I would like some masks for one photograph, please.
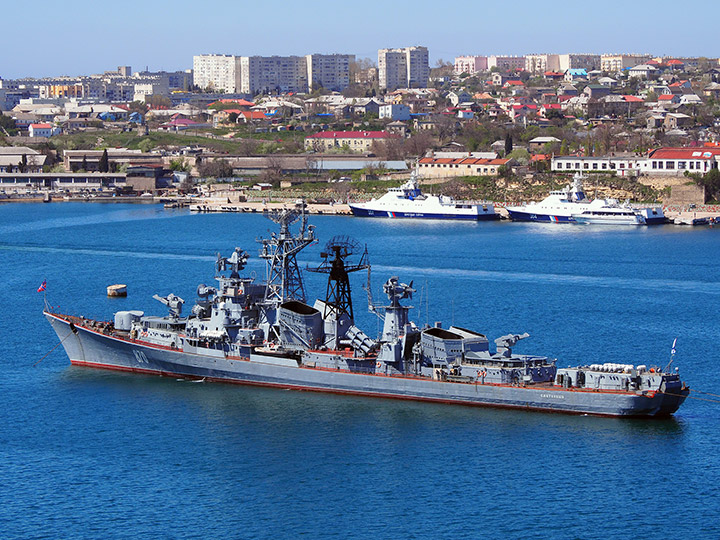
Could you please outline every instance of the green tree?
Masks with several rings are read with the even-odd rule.
[[[231,123],[237,123],[238,115],[236,112],[233,112],[228,115],[228,122]]]
[[[155,145],[151,139],[147,138],[145,138],[138,144],[138,148],[144,153],[147,153],[154,148]]]
[[[562,139],[561,146],[560,145],[559,155],[565,156],[569,154],[569,150],[568,143],[566,139]]]
[[[26,154],[23,154],[20,161],[18,165],[19,173],[23,173],[27,172],[27,164],[28,166],[27,158]]]
[[[512,135],[508,133],[505,137],[505,156],[509,156],[510,154],[513,150],[513,142]]]
[[[707,200],[712,200],[716,201],[720,200],[720,170],[716,168],[713,168],[700,178],[696,178],[696,183],[705,187]]]
[[[171,170],[176,171],[189,172],[190,168],[189,164],[183,159],[174,159],[170,161],[170,166],[169,166]]]
[[[87,156],[83,154],[83,158],[81,166],[81,170],[86,172],[88,171],[88,167]]]
[[[527,165],[529,162],[531,157],[529,151],[523,148],[518,148],[513,150],[505,157],[513,159],[518,163],[522,165]]]
[[[98,164],[98,168],[99,172],[106,173],[109,171],[109,161],[107,149],[104,149],[101,157]]]
[[[6,131],[8,135],[16,135],[18,131],[16,125],[15,120],[9,116],[3,115],[5,114],[0,113],[0,130]]]

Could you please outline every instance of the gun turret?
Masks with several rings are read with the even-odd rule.
[[[520,334],[510,334],[502,336],[494,340],[497,347],[497,354],[507,358],[511,357],[512,353],[511,348],[520,340],[529,337],[528,333]]]
[[[182,309],[182,305],[184,304],[184,300],[178,296],[171,293],[167,297],[162,297],[156,294],[152,297],[167,306],[169,309],[169,314],[171,318],[177,318],[181,315]]]

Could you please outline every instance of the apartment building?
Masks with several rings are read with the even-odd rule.
[[[81,84],[73,83],[58,83],[56,84],[51,83],[39,85],[38,90],[39,98],[44,99],[73,98],[81,98],[83,95],[83,87]]]
[[[600,69],[605,72],[615,73],[649,62],[653,58],[649,55],[629,54],[606,54],[601,56]]]
[[[240,57],[229,55],[208,54],[206,55],[198,55],[193,57],[193,65],[194,83],[202,89],[210,88],[214,91],[222,90],[226,93],[236,93],[240,91]]]
[[[488,60],[487,56],[462,56],[460,57],[456,57],[454,63],[454,71],[456,75],[460,75],[464,73],[471,75],[488,70]]]
[[[558,55],[559,65],[559,71],[565,71],[573,69],[584,69],[588,72],[600,69],[601,65],[601,56],[593,54],[574,54],[562,54]]]
[[[556,72],[560,71],[560,55],[556,54],[531,54],[525,56],[525,64],[524,68],[527,72],[535,74],[542,74],[548,71]]]
[[[308,73],[307,60],[305,56],[273,56],[269,57],[257,56],[245,56],[239,57],[240,67],[240,93],[253,94],[260,92],[307,92],[308,86]]]
[[[394,90],[398,88],[426,88],[430,73],[428,48],[419,46],[394,49],[379,49],[378,54],[378,63],[379,85],[380,89]]]
[[[341,91],[348,87],[350,82],[350,65],[355,59],[355,55],[343,54],[333,54],[329,55],[315,54],[310,54],[305,56],[307,68],[307,77],[308,87],[310,91],[318,87],[334,91]]]
[[[488,69],[496,68],[502,71],[508,71],[525,70],[525,56],[488,56]]]

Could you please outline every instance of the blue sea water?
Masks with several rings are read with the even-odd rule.
[[[367,245],[371,257],[374,300],[381,300],[381,283],[394,274],[415,287],[412,316],[419,324],[439,320],[482,331],[492,339],[508,332],[532,334],[516,350],[558,357],[559,366],[608,361],[667,364],[673,339],[678,338],[675,364],[696,393],[672,419],[655,421],[599,418],[451,406],[189,382],[72,367],[60,346],[36,365],[59,341],[42,316],[43,295],[35,290],[46,278],[48,301],[62,311],[109,320],[117,310],[135,308],[162,315],[164,309],[151,295],[174,292],[192,303],[197,283],[212,283],[214,256],[240,246],[253,256],[247,270],[265,276],[254,239],[269,235],[274,225],[260,215],[193,215],[152,205],[59,204],[0,205],[0,399],[0,538],[487,538],[720,538],[720,402],[720,326],[720,230],[673,227],[625,228],[495,223],[406,222],[323,216],[311,217],[320,242],[301,253],[302,266],[318,264],[323,245],[336,234],[346,234]],[[368,311],[361,273],[353,276],[356,319],[371,334],[378,330],[377,318]],[[306,285],[311,299],[324,294],[323,275],[309,274]],[[128,299],[107,299],[104,288],[113,283],[127,283]]]

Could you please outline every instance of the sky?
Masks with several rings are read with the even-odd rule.
[[[450,61],[461,55],[552,53],[648,53],[658,56],[720,56],[720,41],[715,38],[720,18],[720,3],[716,0],[696,0],[688,5],[672,0],[607,0],[594,2],[547,0],[539,3],[526,0],[454,0],[446,4],[437,0],[370,0],[349,2],[324,0],[244,2],[223,0],[205,3],[194,0],[124,0],[114,4],[85,0],[48,1],[37,0],[31,3],[11,2],[3,8],[3,31],[0,35],[0,77],[6,79],[64,75],[77,76],[113,70],[122,65],[130,65],[135,72],[143,69],[172,71],[192,68],[192,56],[211,53],[241,55],[301,55],[313,53],[345,53],[376,60],[378,48],[423,45],[429,48],[431,67],[440,59]]]

